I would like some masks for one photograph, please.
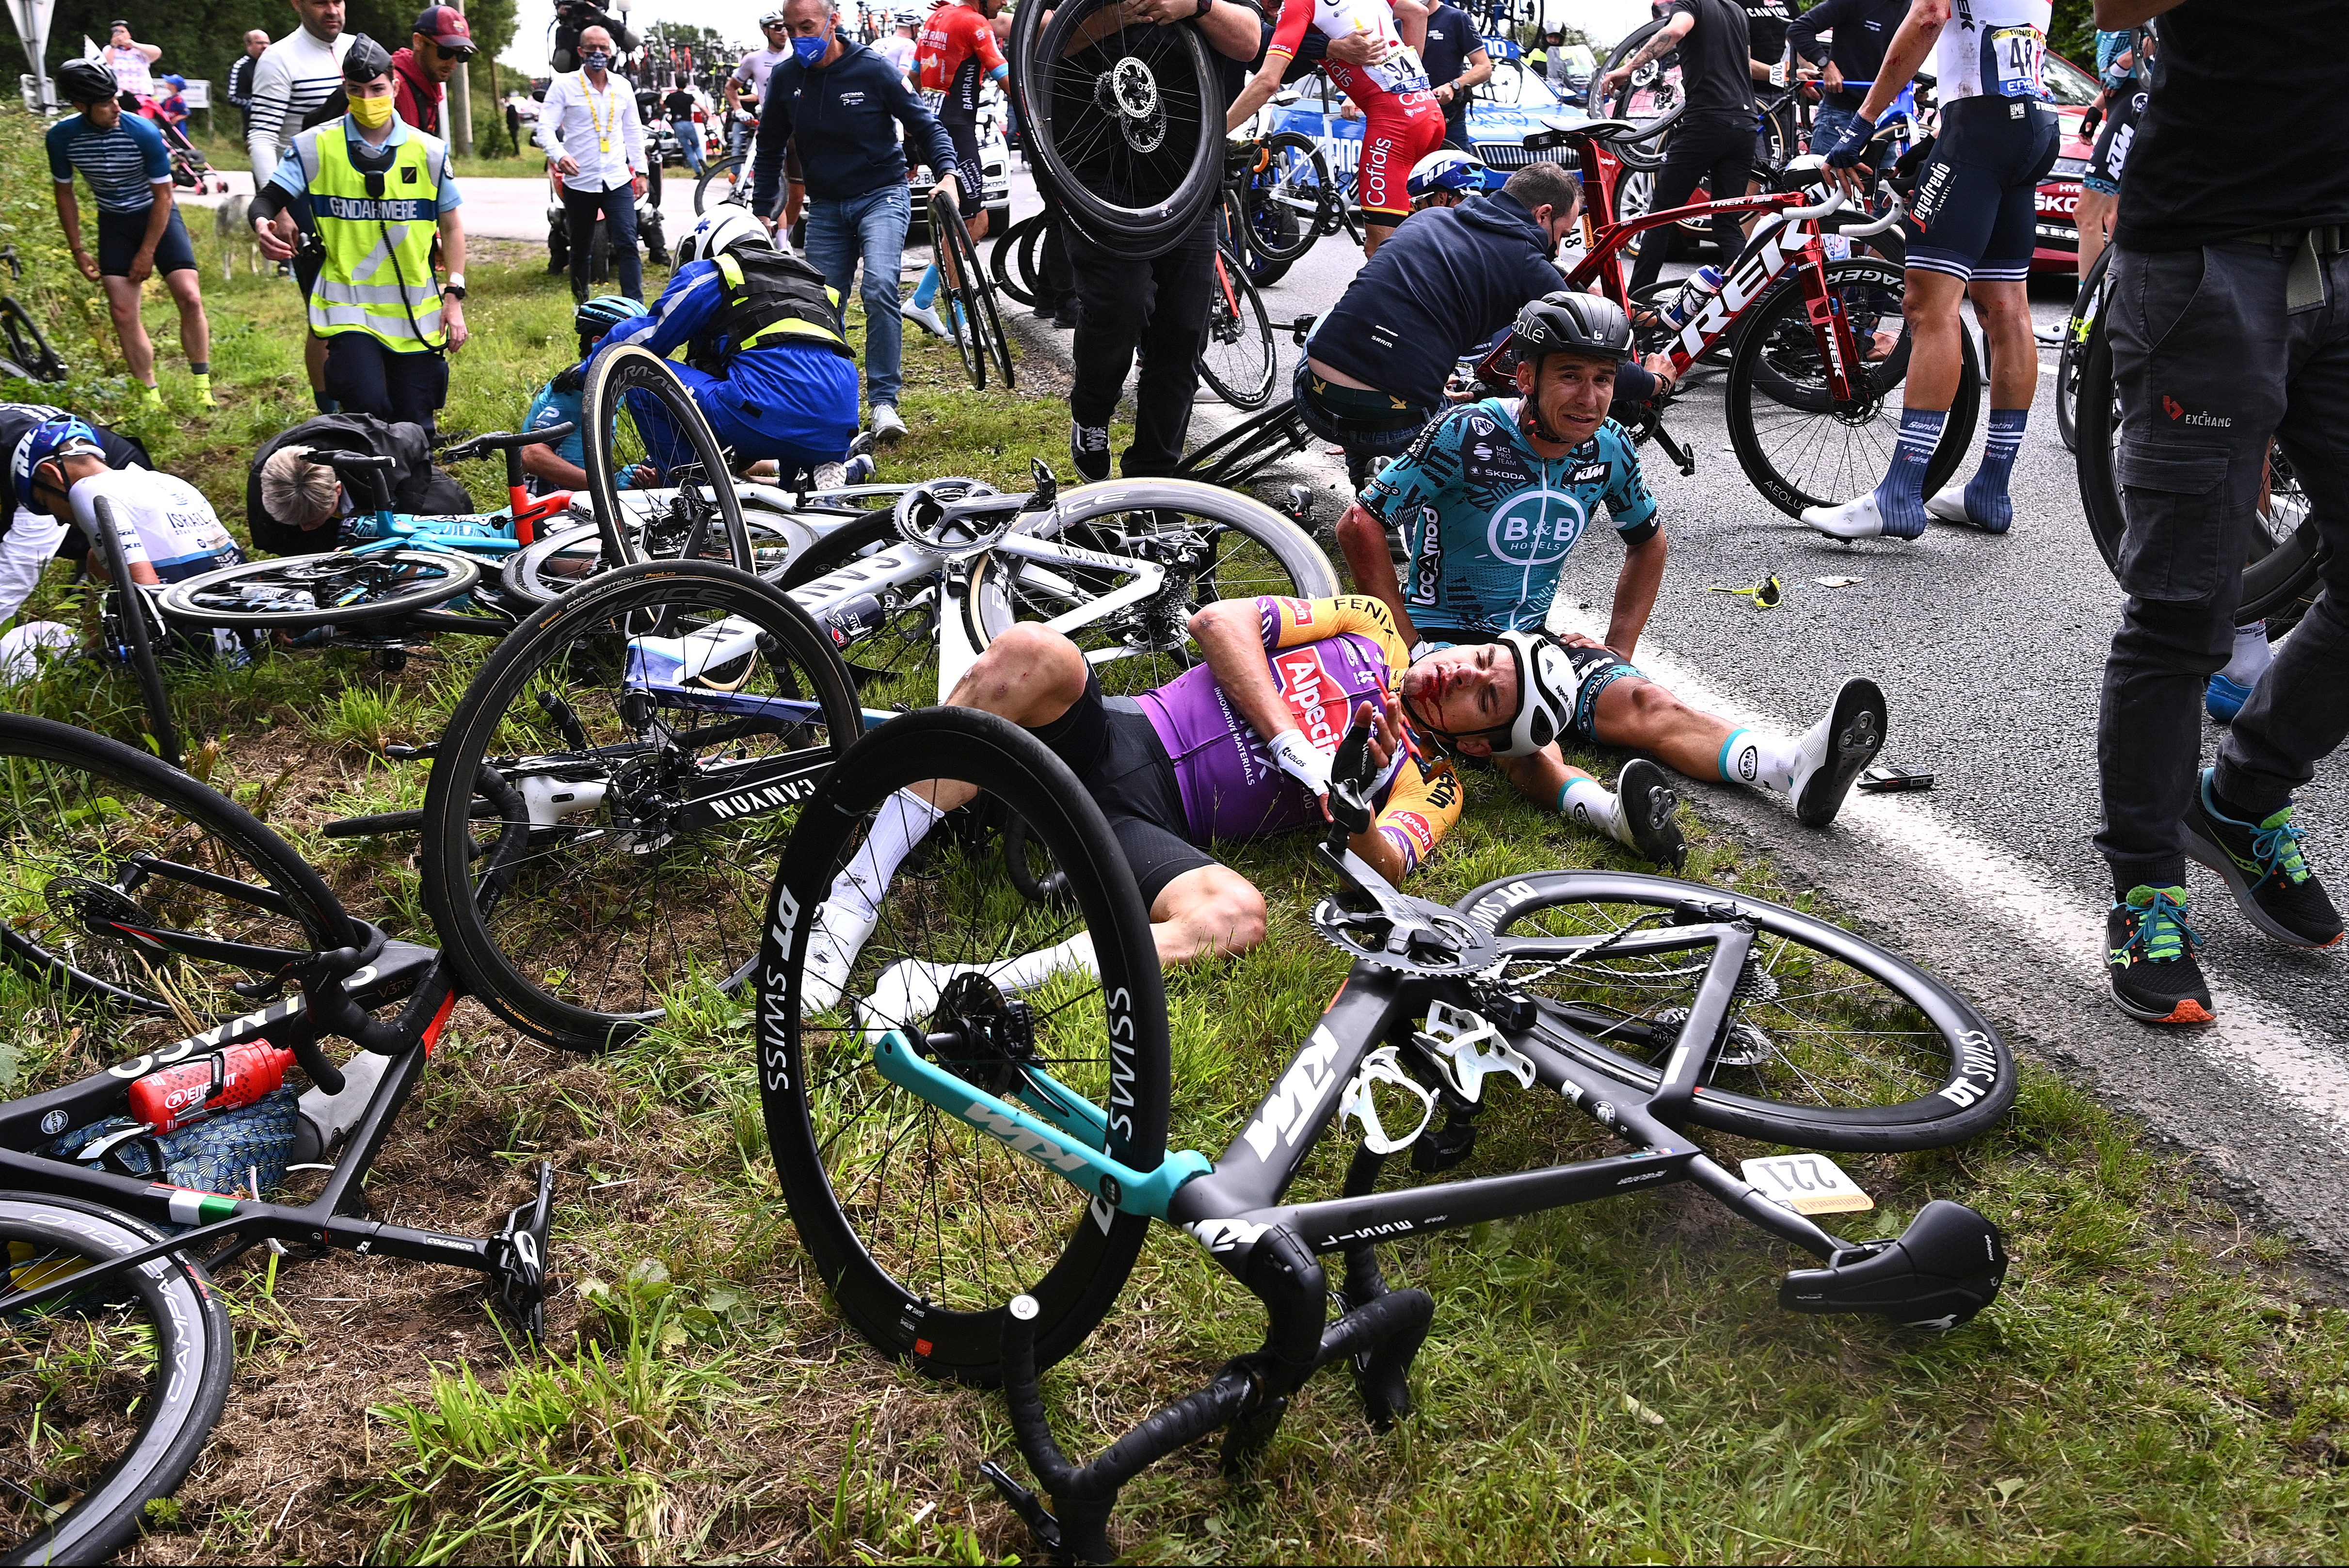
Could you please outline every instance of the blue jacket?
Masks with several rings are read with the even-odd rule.
[[[808,192],[818,201],[849,201],[905,181],[908,161],[891,121],[904,127],[905,144],[936,172],[951,171],[957,161],[952,140],[886,59],[864,46],[849,46],[830,67],[806,68],[794,57],[775,66],[761,102],[754,161],[752,208],[762,214],[773,211],[786,144],[794,141]]]
[[[1851,80],[1872,81],[1879,72],[1889,42],[1909,9],[1906,0],[1825,0],[1796,18],[1786,33],[1789,46],[1799,57],[1822,68],[1832,59],[1842,76]],[[1846,89],[1826,99],[1836,107],[1857,112],[1865,99],[1865,92]],[[1832,44],[1820,40],[1819,33],[1832,29]]]
[[[597,347],[598,354],[621,343],[635,342],[665,358],[679,345],[693,344],[689,362],[723,377],[698,393],[717,401],[727,413],[754,429],[771,422],[771,410],[796,408],[806,400],[807,375],[802,368],[806,355],[839,358],[833,347],[811,339],[801,343],[783,342],[736,352],[723,336],[726,287],[714,261],[700,258],[677,270],[647,317],[630,319],[613,328]]]
[[[1425,208],[1397,227],[1314,330],[1308,348],[1312,358],[1357,380],[1424,407],[1436,407],[1459,357],[1510,325],[1527,301],[1563,286],[1546,234],[1519,202],[1498,192],[1473,196],[1454,208]]]

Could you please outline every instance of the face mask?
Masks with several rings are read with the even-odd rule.
[[[350,116],[362,129],[370,130],[380,129],[389,123],[394,114],[394,99],[388,96],[372,98],[353,98],[348,100]]]
[[[581,51],[579,57],[583,67],[588,70],[601,72],[608,67],[611,57],[608,51],[599,50]]]
[[[812,67],[816,65],[829,47],[830,39],[819,36],[794,36],[792,41],[792,49],[799,61],[804,66]]]

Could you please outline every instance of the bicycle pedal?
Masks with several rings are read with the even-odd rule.
[[[491,1251],[493,1277],[498,1281],[498,1307],[534,1342],[543,1336],[554,1178],[552,1162],[542,1162],[539,1170],[539,1191],[534,1199],[512,1210]]]
[[[1026,1522],[1039,1545],[1048,1552],[1058,1555],[1061,1549],[1063,1536],[1058,1521],[1044,1506],[1038,1494],[1017,1480],[999,1465],[990,1459],[979,1466],[980,1476],[990,1483],[1008,1506]]]

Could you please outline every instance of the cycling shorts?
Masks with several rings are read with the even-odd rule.
[[[1364,222],[1390,227],[1399,224],[1413,210],[1406,182],[1413,167],[1422,159],[1444,144],[1445,124],[1441,108],[1432,92],[1421,91],[1398,94],[1376,94],[1360,101],[1364,110],[1364,130],[1357,175],[1357,203]]]
[[[957,161],[955,171],[957,182],[960,212],[967,221],[975,217],[985,208],[985,181],[978,143],[977,121],[941,118],[940,121],[954,147]]]
[[[128,277],[131,262],[144,241],[150,216],[150,212],[113,213],[98,210],[98,260],[101,275]],[[198,268],[189,234],[175,206],[155,247],[152,274],[160,277],[181,270],[193,271]]]
[[[1568,645],[1564,648],[1575,677],[1573,712],[1564,734],[1596,744],[1596,707],[1602,693],[1618,680],[1627,678],[1645,680],[1643,673],[1608,648]],[[1414,649],[1415,657],[1454,646],[1478,644],[1496,640],[1492,635],[1474,629],[1418,626],[1423,641]]]
[[[1171,881],[1189,871],[1218,863],[1214,856],[1190,842],[1186,815],[1172,760],[1142,706],[1130,698],[1103,696],[1097,674],[1089,669],[1086,691],[1066,713],[1032,732],[1067,765],[1102,809],[1134,877],[1146,909]]]
[[[2031,100],[1975,96],[1945,105],[1934,150],[1922,172],[1906,223],[1907,265],[1966,280],[2022,281],[2027,279],[2036,241],[2036,188],[2054,163],[2061,137],[2057,119],[2050,109]]]
[[[2147,94],[2143,88],[2114,95],[2082,179],[2083,188],[2116,196],[2127,159],[2141,117],[2147,106]]]

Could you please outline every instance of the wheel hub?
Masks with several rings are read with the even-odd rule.
[[[1166,125],[1162,97],[1154,72],[1146,62],[1128,55],[1096,79],[1095,99],[1098,109],[1118,119],[1120,131],[1131,151],[1146,153],[1155,151],[1165,140]]]
[[[966,973],[950,981],[942,995],[928,1033],[933,1037],[927,1054],[957,1075],[989,1093],[999,1096],[1014,1091],[1024,1078],[1024,1068],[1035,1056],[1034,1014],[1028,1002],[1008,998],[985,974]],[[952,1042],[940,1042],[942,1036],[953,1036]]]

